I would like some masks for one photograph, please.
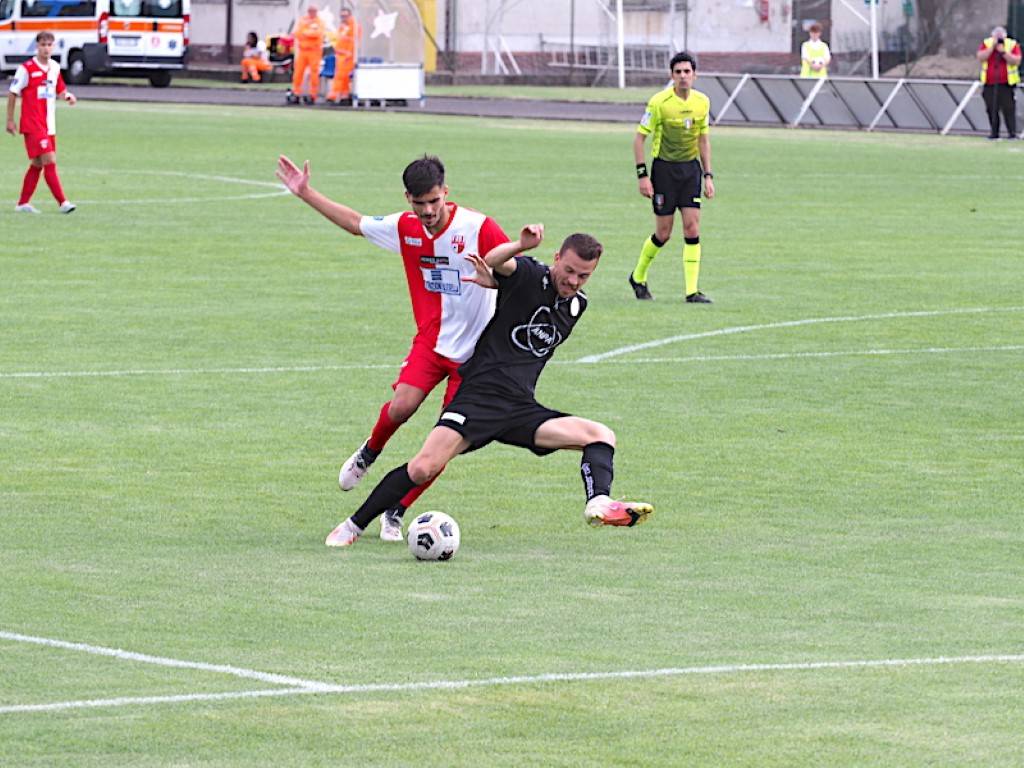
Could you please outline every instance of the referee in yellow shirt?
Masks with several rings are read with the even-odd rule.
[[[712,199],[715,192],[711,162],[709,127],[710,101],[706,95],[691,88],[696,76],[696,61],[690,53],[675,54],[670,63],[672,85],[652,97],[638,126],[633,145],[640,195],[652,199],[656,231],[643,243],[637,265],[628,279],[637,299],[646,300],[654,299],[647,285],[648,272],[652,261],[671,236],[675,211],[681,210],[684,234],[683,256],[685,283],[685,301],[689,303],[711,303],[710,299],[698,290],[701,250],[699,233],[702,185],[705,198]],[[648,135],[653,135],[651,168],[649,175],[645,159],[644,144]]]

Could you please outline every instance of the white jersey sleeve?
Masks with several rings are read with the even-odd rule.
[[[360,221],[360,231],[367,240],[379,247],[400,254],[400,245],[398,231],[398,223],[401,213],[396,213],[388,216],[363,216]]]
[[[18,96],[28,84],[28,73],[26,69],[23,65],[18,65],[16,71],[8,91]]]

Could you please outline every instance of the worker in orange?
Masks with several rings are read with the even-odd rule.
[[[351,105],[351,94],[350,89],[351,77],[357,58],[357,52],[362,30],[352,13],[350,8],[343,6],[340,10],[340,21],[334,45],[335,57],[335,74],[331,84],[328,100],[340,105]]]
[[[305,14],[297,20],[294,31],[295,53],[292,88],[288,96],[288,103],[298,103],[301,96],[303,102],[311,105],[315,103],[319,90],[319,75],[322,59],[325,34],[324,25],[318,16],[319,8],[314,4],[310,4]],[[308,72],[308,92],[303,94],[304,82]]]

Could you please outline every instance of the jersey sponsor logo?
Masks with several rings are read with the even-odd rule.
[[[423,243],[422,238],[416,237],[404,236],[403,239],[406,245],[413,246],[422,246]]]
[[[48,99],[55,98],[56,94],[52,84],[50,82],[37,86],[36,93],[38,99]]]
[[[455,249],[456,253],[461,254],[465,249],[465,238],[462,234],[457,234],[452,236],[452,247]]]
[[[439,268],[437,269],[423,269],[424,283],[426,291],[450,295],[460,295],[462,285],[460,271],[453,268]]]
[[[420,258],[420,263],[428,268],[440,265],[446,265],[450,264],[450,259],[446,256],[438,256],[422,255]]]
[[[447,411],[440,417],[440,421],[452,421],[461,425],[465,424],[466,418],[464,415],[455,412]]]
[[[560,332],[552,321],[551,310],[548,306],[541,306],[536,310],[528,323],[512,328],[511,341],[519,348],[530,353],[539,358],[548,356],[554,348],[562,342],[563,338]]]

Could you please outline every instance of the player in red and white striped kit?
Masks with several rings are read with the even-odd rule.
[[[70,106],[76,103],[76,97],[66,89],[58,63],[50,57],[55,39],[52,33],[43,30],[36,35],[37,51],[35,57],[18,66],[8,93],[6,129],[11,135],[23,134],[30,165],[24,177],[22,190],[15,211],[25,213],[41,213],[30,202],[41,174],[58,203],[60,212],[68,214],[77,208],[66,198],[58,175],[56,161],[56,97],[61,96]],[[20,94],[22,101],[20,119],[20,127],[16,128],[14,117],[16,101]]]
[[[277,175],[290,191],[334,223],[354,235],[363,236],[379,247],[402,255],[417,331],[394,386],[394,396],[382,408],[368,440],[345,462],[338,479],[343,490],[350,490],[360,481],[396,430],[413,415],[435,386],[447,378],[444,405],[453,398],[461,380],[457,368],[471,356],[480,335],[494,313],[497,292],[467,281],[477,275],[474,263],[467,258],[471,253],[482,256],[509,239],[491,217],[448,201],[443,164],[437,157],[425,156],[408,165],[402,176],[411,210],[386,216],[366,216],[325,196],[308,185],[310,176],[308,160],[301,171],[288,157],[279,157]],[[430,484],[415,488],[381,516],[381,539],[402,541],[401,520],[403,513]]]

